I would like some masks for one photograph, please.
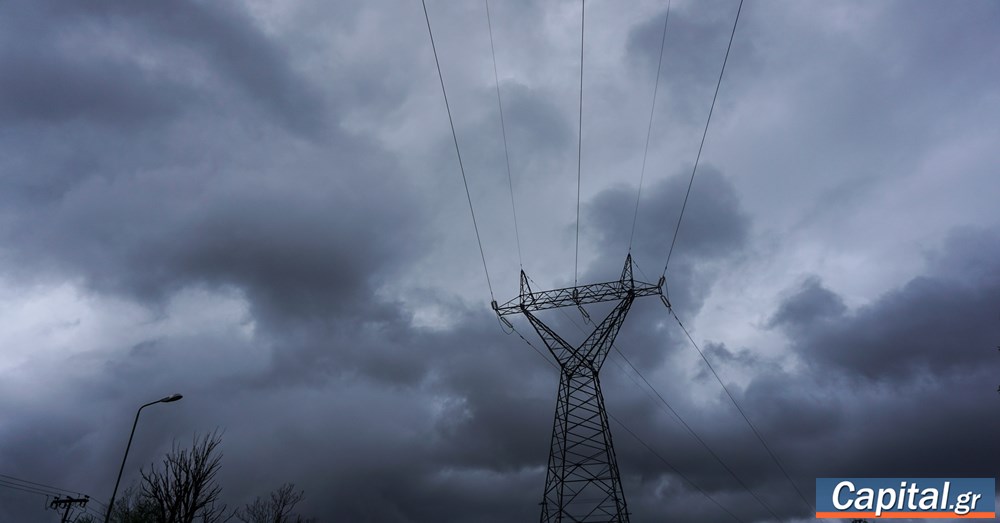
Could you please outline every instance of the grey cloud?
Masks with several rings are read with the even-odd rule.
[[[989,349],[997,311],[995,270],[956,279],[932,270],[881,297],[876,302],[847,313],[840,298],[812,278],[780,305],[771,322],[791,335],[793,346],[805,363],[805,371],[792,373],[774,368],[757,368],[756,375],[739,397],[757,425],[801,478],[885,474],[902,477],[935,474],[972,477],[991,474],[996,468],[996,443],[983,435],[993,432],[994,418],[988,414],[994,401],[996,357]],[[977,265],[997,267],[987,254],[975,252],[982,241],[995,242],[996,231],[960,232],[947,242],[948,255]],[[981,431],[958,428],[974,419],[986,425]],[[816,445],[827,450],[818,454],[808,450]]]
[[[808,278],[794,294],[786,299],[768,322],[768,326],[773,327],[785,325],[792,329],[800,327],[805,330],[814,325],[818,321],[831,318],[836,319],[846,312],[846,307],[840,297],[831,291],[823,287],[821,280],[817,277],[813,276]]]
[[[155,298],[189,283],[232,284],[263,294],[264,303],[295,316],[305,307],[337,302],[333,295],[349,298],[363,285],[368,273],[387,251],[408,248],[405,230],[407,206],[397,205],[398,213],[367,214],[365,201],[372,198],[384,201],[385,194],[374,186],[334,187],[317,177],[309,176],[331,199],[306,203],[297,191],[273,190],[265,193],[225,192],[228,185],[260,182],[259,174],[233,174],[194,181],[194,185],[167,198],[155,183],[141,179],[114,184],[95,184],[44,210],[11,232],[23,256],[73,252],[75,257],[54,256],[62,269],[84,274],[95,287]],[[189,198],[208,198],[213,204],[200,213],[184,213]],[[384,231],[375,236],[350,225],[361,220],[384,223]],[[119,226],[128,220],[136,227],[126,231]]]
[[[24,121],[52,124],[80,119],[109,125],[132,126],[167,117],[177,112],[182,100],[190,95],[183,86],[175,84],[172,80],[123,62],[109,59],[95,59],[85,62],[79,59],[68,60],[43,47],[30,57],[8,53],[0,59],[0,88],[5,94],[0,100],[0,122],[7,126]]]
[[[719,2],[696,9],[677,4],[672,6],[665,39],[663,35],[665,10],[633,26],[627,37],[628,60],[635,73],[649,83],[651,89],[660,56],[661,39],[663,42],[663,57],[660,65],[660,89],[657,99],[658,113],[667,116],[668,125],[689,124],[703,124],[722,63],[721,59],[727,46],[738,3]],[[734,45],[734,58],[727,66],[727,76],[738,75],[761,65],[756,40],[746,32],[747,18],[753,17],[752,6],[747,6],[746,12]],[[725,82],[727,90],[742,84],[734,82]]]
[[[667,72],[666,78],[681,80],[677,84],[688,84],[692,81],[711,82],[710,75],[703,74],[722,65],[706,62],[705,56],[718,56],[718,53],[703,52],[708,47],[726,47],[734,13],[725,13],[729,16],[720,16],[724,5],[720,3],[705,11],[695,11],[672,6],[664,47],[664,67]],[[666,11],[661,11],[632,28],[627,39],[630,57],[637,62],[638,68],[651,76],[656,72]]]
[[[151,36],[170,49],[195,51],[195,55],[205,59],[205,67],[210,73],[219,72],[225,78],[219,94],[224,100],[230,87],[236,87],[265,108],[269,115],[276,118],[294,132],[313,136],[324,128],[325,103],[320,94],[303,75],[297,73],[292,65],[292,57],[259,29],[247,15],[240,10],[218,4],[189,1],[169,4],[138,4],[126,1],[106,0],[75,5],[72,10],[79,18],[72,22],[91,21],[107,27],[147,38]]]
[[[984,436],[997,423],[986,414],[995,398],[990,396],[991,374],[977,369],[960,375],[954,374],[932,378],[903,378],[889,384],[881,384],[825,375],[819,371],[800,376],[778,373],[760,376],[748,389],[745,401],[761,430],[779,450],[779,455],[795,458],[789,464],[805,478],[844,475],[849,471],[874,475],[877,471],[899,477],[931,473],[967,476],[987,475],[996,468],[994,443]],[[968,431],[959,427],[971,419],[983,420],[985,431]],[[828,450],[822,453],[810,452],[803,437],[811,438],[808,445],[821,445]],[[939,441],[948,441],[950,445],[940,446]]]
[[[995,275],[1000,272],[1000,267],[981,253],[979,245],[990,245],[998,241],[995,233],[980,232],[976,242],[951,240],[947,245],[950,251],[962,250],[961,258],[993,264],[989,273],[969,273],[966,278],[956,279],[931,274],[914,278],[901,288],[889,292],[873,303],[847,314],[839,297],[820,286],[818,280],[810,279],[800,291],[786,300],[772,318],[771,324],[783,327],[791,334],[798,351],[806,358],[831,364],[840,369],[872,379],[890,380],[913,373],[944,374],[977,368],[984,360],[984,347],[991,347],[990,333],[984,328],[996,319],[998,308],[995,297],[1000,291],[1000,282]]]
[[[224,493],[234,505],[288,480],[307,490],[303,511],[326,521],[521,521],[536,518],[552,421],[557,374],[515,335],[504,336],[482,299],[461,294],[482,281],[463,278],[465,267],[480,269],[472,231],[456,256],[448,242],[458,226],[469,229],[457,172],[418,4],[299,5],[264,13],[266,30],[241,6],[193,2],[171,4],[102,1],[74,4],[11,3],[5,34],[0,66],[24,74],[8,77],[0,141],[0,270],[18,296],[68,285],[78,311],[135,314],[123,333],[108,319],[62,319],[66,335],[35,351],[34,331],[12,337],[35,352],[0,379],[0,472],[81,490],[100,500],[108,496],[136,405],[177,389],[185,401],[144,412],[125,477],[192,433],[224,426]],[[998,469],[995,437],[997,239],[993,225],[957,230],[928,260],[923,274],[853,310],[820,268],[779,260],[775,272],[818,275],[783,291],[765,284],[776,305],[760,298],[762,337],[787,336],[789,351],[718,337],[718,295],[742,291],[725,278],[762,264],[761,232],[771,233],[755,189],[777,201],[802,200],[827,217],[843,216],[847,198],[861,211],[864,197],[809,200],[790,181],[842,181],[831,174],[856,162],[882,177],[905,180],[914,147],[935,140],[928,117],[950,103],[987,98],[992,55],[972,52],[988,43],[991,7],[947,8],[950,25],[976,18],[967,38],[950,39],[922,70],[937,13],[890,5],[886,14],[906,12],[912,32],[900,33],[884,18],[859,29],[858,47],[888,49],[885,57],[859,51],[833,37],[805,40],[795,10],[747,4],[708,148],[693,188],[667,278],[671,300],[722,377],[800,487],[808,494],[814,477],[836,475],[989,475]],[[616,345],[709,445],[785,520],[811,516],[657,300],[636,302]],[[521,233],[545,248],[532,250],[529,274],[554,254],[537,228],[571,226],[539,185],[575,171],[575,124],[573,74],[566,81],[515,76],[502,81],[516,189],[539,202]],[[644,442],[746,522],[772,519],[663,407],[615,352],[601,375],[607,404]],[[736,3],[682,5],[671,15],[662,106],[675,130],[702,124]],[[585,128],[584,177],[601,189],[582,202],[582,247],[592,253],[579,279],[600,282],[617,277],[627,250],[637,189],[621,171],[596,171],[639,153],[624,134],[606,144]],[[480,224],[494,231],[507,195],[491,71],[480,58],[444,63],[453,104],[470,104],[456,119]],[[726,516],[616,423],[612,428],[633,520],[722,521]],[[591,122],[623,121],[621,92],[645,96],[654,69],[662,12],[647,20],[620,19],[617,40],[594,42],[595,64],[620,48],[625,62],[607,61],[611,76],[593,75]],[[689,167],[657,160],[645,181],[632,251],[643,279],[658,280],[688,182]],[[538,2],[495,9],[501,67],[512,56],[559,63],[536,50],[561,46],[563,6]],[[479,8],[430,6],[438,30],[470,48],[486,43]],[[751,107],[772,88],[793,108],[778,133],[764,133],[725,109]],[[45,519],[41,500],[0,489],[0,519]],[[788,144],[763,170],[757,153],[731,155],[711,139],[736,132],[752,151],[764,142]],[[137,53],[109,54],[99,44],[74,54],[47,35],[106,44],[103,35],[134,45]],[[194,292],[224,300],[240,310],[215,325],[216,302],[177,305],[178,296]],[[361,52],[342,57],[319,33],[356,35]],[[972,79],[934,96],[941,84],[922,82],[939,68]],[[558,312],[551,321],[567,338],[584,334]],[[446,321],[416,321],[423,305],[440,311]],[[882,64],[908,56],[898,79]],[[492,270],[498,241],[489,235],[485,247]],[[681,157],[654,138],[654,155]],[[820,243],[841,230],[832,226],[813,237]],[[617,135],[632,123],[614,123],[605,132]],[[520,331],[540,347],[529,327],[518,318]],[[814,80],[840,78],[816,92]],[[38,305],[17,302],[11,315]],[[447,284],[421,280],[431,271]]]
[[[505,83],[500,86],[506,103],[504,117],[509,129],[509,137],[512,150],[533,155],[549,151],[565,150],[576,134],[556,107],[555,100],[557,93],[540,92],[528,86],[512,83]],[[513,159],[522,162],[523,168],[530,164],[530,156],[516,155]]]

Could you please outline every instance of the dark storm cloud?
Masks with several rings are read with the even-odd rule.
[[[372,143],[336,132],[333,146],[311,150],[308,159],[290,162],[274,151],[260,150],[253,161],[246,153],[269,135],[228,133],[230,151],[202,152],[179,163],[175,156],[192,145],[183,143],[184,127],[206,122],[188,104],[229,117],[227,107],[196,103],[204,95],[243,90],[296,131],[318,131],[324,104],[301,75],[296,74],[286,53],[260,31],[247,15],[211,4],[190,3],[166,5],[108,1],[78,4],[67,10],[42,4],[23,7],[7,20],[46,18],[48,31],[34,39],[42,51],[37,54],[7,52],[7,65],[18,73],[3,76],[9,87],[2,102],[20,118],[56,123],[81,117],[108,124],[144,124],[145,128],[131,135],[71,125],[39,136],[33,154],[42,158],[40,166],[4,170],[4,183],[17,190],[7,196],[45,194],[57,197],[9,219],[5,228],[14,258],[46,260],[38,268],[82,276],[96,289],[158,299],[190,284],[232,285],[248,293],[261,316],[321,314],[369,289],[369,279],[382,259],[407,249],[412,233],[404,232],[412,207],[394,199],[401,185],[390,181],[395,167]],[[178,49],[191,49],[223,75],[220,87],[175,84],[165,68],[146,69],[136,60],[113,58],[88,49],[72,56],[59,43],[57,28],[79,37],[93,31],[116,31],[126,37],[162,40],[162,47],[153,51],[165,59]],[[160,112],[182,110],[189,115],[173,129],[146,120]],[[171,162],[169,181],[151,174]],[[227,162],[240,155],[251,163],[237,166]],[[365,221],[377,234],[355,225]],[[283,172],[294,163],[301,167],[294,172]],[[270,138],[291,145],[284,136]]]
[[[469,230],[467,209],[436,193],[461,190],[422,21],[415,3],[384,13],[329,4],[292,15],[255,18],[234,5],[186,1],[169,5],[108,0],[65,5],[22,3],[6,16],[2,70],[0,268],[29,297],[32,285],[71,285],[82,308],[135,317],[56,342],[89,349],[66,357],[62,347],[41,349],[0,383],[0,472],[81,489],[98,499],[107,498],[137,402],[183,391],[185,401],[144,411],[124,483],[170,446],[171,439],[224,426],[223,492],[234,505],[290,480],[307,491],[303,511],[325,521],[523,521],[536,518],[551,430],[557,374],[515,334],[505,336],[481,298],[471,304],[459,291],[482,284],[460,276],[478,265],[471,231],[456,260],[443,246],[458,224]],[[923,275],[856,310],[818,275],[775,295],[783,300],[761,313],[773,336],[787,335],[792,354],[723,337],[727,326],[706,325],[714,287],[758,257],[757,221],[738,187],[749,173],[702,160],[666,278],[672,302],[720,374],[808,496],[813,478],[824,475],[988,475],[996,471],[993,352],[1000,253],[994,232],[960,231],[929,260]],[[727,464],[784,519],[809,515],[658,300],[637,301],[616,345]],[[668,461],[747,522],[772,519],[643,386],[620,356],[612,354],[601,378],[610,411]],[[574,171],[575,120],[561,83],[501,75],[516,188]],[[683,6],[671,15],[664,106],[701,126],[735,3]],[[612,427],[633,520],[722,521],[726,516],[619,426]],[[602,189],[582,202],[582,247],[591,250],[581,281],[616,279],[627,251],[636,194],[625,173],[593,174]],[[661,273],[691,171],[677,164],[666,179],[647,173],[632,250],[642,278],[654,283]],[[462,84],[462,60],[444,61],[454,106],[471,97],[474,110],[455,112],[469,173],[503,162],[491,82]],[[659,13],[635,25],[623,46],[638,83],[649,88],[662,20]],[[315,45],[322,58],[342,51],[281,33],[290,19],[295,32],[348,32],[359,40],[328,82],[308,51]],[[529,11],[497,6],[497,35],[546,34],[553,12],[534,2]],[[495,226],[489,210],[507,188],[502,167],[472,181],[472,195],[484,229]],[[484,43],[480,22],[436,25],[460,52]],[[0,519],[53,516],[2,490]],[[635,91],[631,77],[620,85],[597,85],[593,111],[619,106],[610,94]],[[523,231],[551,222],[568,227],[541,189],[538,215]],[[745,41],[730,71],[747,82],[758,59]],[[554,316],[552,323],[568,337],[585,335],[583,321]],[[449,279],[446,285],[427,284],[413,266],[425,264]],[[764,175],[759,185],[774,191],[784,170]],[[831,134],[865,135],[846,121]],[[520,332],[544,351],[523,319],[516,320]],[[855,82],[870,70],[858,66],[842,69]],[[605,150],[596,146],[583,152],[606,164]],[[977,47],[973,36],[957,52]],[[429,308],[432,321],[416,321]]]
[[[931,377],[899,378],[890,383],[861,380],[825,369],[798,375],[779,372],[759,375],[746,390],[744,404],[748,406],[755,422],[792,472],[807,486],[809,478],[853,475],[898,477],[932,475],[963,477],[989,476],[997,470],[996,443],[988,436],[999,428],[993,412],[995,397],[995,364],[989,354],[980,359],[980,368]],[[967,430],[970,420],[975,420],[978,430]],[[773,485],[780,489],[781,477],[771,479]],[[821,454],[811,451],[816,446],[826,449]],[[760,452],[749,447],[747,452]]]
[[[873,302],[848,313],[839,297],[812,277],[778,306],[770,324],[787,332],[806,368],[801,373],[752,365],[754,377],[742,393],[742,400],[760,429],[778,449],[787,464],[806,486],[810,477],[845,476],[989,476],[998,469],[996,443],[988,435],[1000,429],[994,412],[996,374],[1000,364],[992,350],[996,339],[1000,266],[994,252],[998,237],[995,230],[958,231],[940,248],[948,254],[930,256],[963,261],[959,264],[980,269],[955,272],[956,265],[931,265],[930,270]],[[781,478],[772,475],[767,481],[779,489]],[[828,450],[818,455],[808,450],[817,445]],[[975,419],[976,431],[962,428]]]
[[[0,99],[0,123],[9,126],[19,123],[32,122],[51,124],[80,119],[109,125],[130,126],[171,115],[179,109],[180,101],[190,93],[170,79],[141,69],[127,62],[97,58],[90,60],[70,59],[42,46],[30,55],[7,52],[0,56],[0,89],[4,94]]]
[[[220,138],[242,136],[250,140],[288,139],[268,132],[276,125],[302,136],[318,137],[330,108],[308,78],[297,70],[294,58],[277,42],[265,35],[246,14],[212,4],[189,3],[169,5],[104,2],[55,5],[41,2],[11,2],[4,11],[0,65],[4,96],[0,98],[0,141],[6,150],[4,168],[0,176],[0,195],[7,206],[23,206],[60,197],[93,178],[109,180],[162,168],[177,171],[204,169],[206,163],[226,165],[246,149],[231,141],[223,146]]]
[[[810,278],[798,292],[785,301],[771,320],[771,326],[781,326],[791,335],[803,357],[831,364],[847,372],[869,378],[890,380],[913,373],[931,373],[938,375],[967,371],[979,367],[984,361],[982,347],[990,347],[992,332],[986,327],[996,320],[999,310],[997,298],[1000,293],[1000,265],[993,265],[991,270],[952,275],[929,274],[915,278],[901,288],[891,291],[875,302],[848,314],[839,296],[822,287],[818,279]],[[990,247],[1000,240],[993,232],[979,232],[952,239],[945,245],[950,258],[990,262]]]
[[[188,1],[168,4],[131,2],[116,0],[104,0],[75,5],[82,18],[98,18],[111,26],[129,31],[139,29],[146,35],[152,34],[164,44],[188,48],[204,59],[209,70],[221,73],[230,87],[237,87],[248,95],[295,132],[311,134],[323,128],[324,105],[319,95],[302,76],[294,73],[288,54],[268,38],[246,14],[239,10],[219,4]]]
[[[155,309],[169,309],[172,296],[185,289],[200,288],[246,298],[254,331],[252,340],[190,336],[149,337],[111,357],[106,369],[92,361],[80,362],[79,375],[59,388],[85,387],[102,412],[126,413],[134,407],[130,398],[157,397],[161,390],[182,389],[188,398],[179,409],[162,409],[142,422],[147,435],[172,434],[171,424],[204,431],[206,413],[218,424],[259,401],[262,383],[278,391],[300,386],[324,387],[333,379],[360,374],[378,380],[355,402],[366,410],[371,391],[387,386],[418,395],[432,344],[421,348],[419,334],[405,330],[409,319],[393,304],[382,304],[370,296],[420,239],[414,205],[404,199],[409,187],[391,158],[369,141],[333,131],[322,136],[330,142],[312,147],[267,130],[267,122],[252,114],[237,114],[241,93],[293,132],[316,136],[329,112],[303,76],[292,71],[292,59],[243,14],[211,4],[163,5],[102,2],[76,5],[70,16],[57,7],[44,14],[51,25],[77,35],[91,30],[139,40],[138,47],[181,69],[140,67],[138,61],[101,55],[99,51],[77,58],[39,38],[47,50],[38,61],[18,52],[7,63],[20,74],[6,76],[10,117],[63,127],[35,131],[42,139],[8,133],[8,149],[22,138],[43,161],[44,179],[33,178],[39,166],[25,158],[25,170],[4,169],[5,185],[23,190],[5,194],[23,212],[4,216],[6,273],[25,279],[82,281],[96,295],[118,296]],[[25,461],[4,460],[20,476],[81,485],[102,498],[111,479],[103,459],[121,452],[116,438],[106,439],[101,420],[63,410],[54,418],[31,415],[12,404],[2,410],[19,421],[7,424],[3,455],[21,455]],[[313,491],[318,514],[344,512],[342,506],[360,499],[399,506],[369,515],[383,521],[391,511],[413,514],[420,503],[418,486],[433,464],[423,455],[387,457],[382,469],[372,459],[380,447],[362,445],[354,463],[342,462],[327,483],[344,494],[325,508],[319,485],[300,470],[287,477]],[[227,491],[263,494],[276,480],[240,481],[255,468],[227,458],[226,468],[233,471]],[[407,404],[383,410],[384,427],[369,425],[389,449],[411,447],[391,436]],[[147,437],[132,449],[136,467],[162,450],[163,438]],[[80,460],[80,446],[96,436],[100,440],[80,465],[96,472],[89,478],[66,470],[65,462]],[[207,70],[214,83],[190,82],[185,65],[193,72]],[[226,435],[235,448],[253,432]],[[401,474],[399,493],[392,493],[389,474]],[[282,452],[275,452],[277,460],[309,466]],[[261,423],[257,435],[267,437],[275,424]],[[143,127],[131,133],[118,133],[123,123]],[[309,439],[310,447],[323,447],[329,442]],[[124,426],[130,413],[109,423]],[[259,454],[260,448],[249,447],[245,455]],[[371,511],[355,506],[354,515]]]
[[[131,124],[196,106],[224,103],[235,92],[241,92],[292,131],[312,136],[324,128],[325,101],[307,79],[294,70],[287,52],[261,32],[249,17],[240,11],[213,3],[185,2],[167,4],[106,1],[70,4],[14,3],[6,19],[8,44],[2,59],[4,97],[0,108],[8,118],[35,119],[51,123],[80,117],[109,124]],[[73,40],[99,39],[113,34],[147,55],[116,52],[112,55],[102,55],[101,48],[74,47]],[[196,78],[198,73],[221,76],[220,85],[206,92],[204,82]],[[20,31],[24,27],[43,23],[44,31]],[[115,44],[103,43],[113,49]]]
[[[795,293],[784,301],[768,323],[769,327],[784,326],[791,330],[799,328],[806,330],[820,320],[840,317],[847,310],[842,300],[839,296],[822,286],[821,280],[814,276],[807,279]]]
[[[59,269],[82,274],[97,288],[156,298],[190,283],[232,284],[254,295],[254,302],[274,314],[302,315],[307,309],[316,313],[355,297],[387,252],[403,251],[410,245],[405,232],[407,205],[397,204],[394,211],[371,213],[371,201],[386,202],[385,179],[371,183],[331,183],[325,171],[285,177],[285,181],[299,180],[303,189],[263,182],[267,172],[224,173],[206,172],[177,174],[173,186],[166,187],[145,176],[109,183],[93,182],[69,196],[26,217],[10,231],[18,254],[52,260]],[[360,220],[382,228],[377,235],[352,226]],[[188,212],[191,200],[209,204],[196,213]],[[358,174],[371,168],[358,165]],[[341,164],[336,170],[352,168]],[[314,197],[321,192],[327,199]]]

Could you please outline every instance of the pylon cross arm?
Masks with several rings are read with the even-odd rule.
[[[637,281],[633,284],[620,281],[606,282],[552,290],[525,293],[495,308],[496,312],[502,316],[520,314],[525,311],[531,312],[562,307],[582,305],[623,299],[631,293],[635,297],[662,295],[662,285]]]
[[[623,300],[628,297],[636,298],[644,296],[663,295],[662,289],[665,282],[663,277],[655,284],[637,281],[633,277],[631,255],[627,255],[620,280],[542,291],[532,291],[526,273],[521,271],[520,295],[500,305],[493,301],[492,306],[499,316],[503,316],[570,306],[576,306],[616,300]]]

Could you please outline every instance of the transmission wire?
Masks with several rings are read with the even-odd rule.
[[[16,484],[12,482],[8,483],[9,482],[0,481],[0,487],[5,487],[26,492],[44,496],[47,497],[60,497],[47,492],[31,488],[27,486],[23,485]]]
[[[632,247],[636,225],[642,187],[651,135],[651,130],[653,121],[656,102],[664,52],[667,28],[672,0],[668,0],[666,13],[661,40],[661,44],[655,81],[651,108],[640,177],[637,193],[635,209],[633,219],[629,241],[628,252],[630,253]]]
[[[585,0],[581,0],[581,21],[580,70],[579,106],[578,131],[578,166],[576,214],[576,247],[574,269],[574,286],[576,286],[578,281],[579,236],[580,222],[580,204],[581,182],[582,160],[582,122],[583,88],[584,52],[585,7]]]
[[[681,424],[708,452],[740,485],[753,498],[778,521],[781,521],[780,517],[740,478],[704,440],[700,437],[676,411],[631,362],[619,348],[613,345],[614,349],[619,355],[646,385],[677,419]]]
[[[518,251],[519,264],[523,270],[523,261],[518,229],[510,163],[508,145],[505,127],[498,74],[491,19],[489,7],[489,0],[485,0],[486,9],[494,71],[500,120],[503,138],[506,163],[511,201],[511,205],[514,224],[515,237]]]
[[[666,272],[675,246],[685,209],[688,201],[707,135],[708,130],[730,53],[744,0],[740,0],[724,58],[701,140],[673,236],[664,268],[663,276]],[[815,510],[814,506],[808,501],[764,439],[720,378],[711,364],[700,348],[671,307],[667,305],[668,310],[675,319],[726,393],[761,444],[789,482],[800,498],[810,509]]]
[[[475,215],[465,171],[461,156],[455,128],[448,100],[442,73],[427,9],[425,0],[421,0],[434,56],[443,96],[446,107],[449,122],[466,194],[479,248],[489,290],[492,300],[495,300],[486,262],[485,257],[477,222]]]
[[[808,501],[806,497],[801,491],[791,477],[778,458],[766,442],[763,436],[751,421],[743,409],[724,383],[710,362],[672,308],[667,306],[668,311],[674,318],[722,388],[756,437],[791,485],[803,502],[815,512],[815,506]]]
[[[743,4],[743,0],[740,0],[740,2],[721,69],[703,133],[698,150],[681,209],[668,253],[663,273],[665,275],[677,238],[682,219],[684,214],[700,159],[705,142],[709,126],[714,109],[733,41]]]
[[[30,481],[4,474],[0,474],[0,478],[8,478],[6,479],[0,479],[0,481],[5,481],[9,483],[22,483],[35,486],[36,487],[44,487],[37,490],[47,490],[57,495],[61,495],[69,493],[74,493],[81,496],[81,493],[77,491],[72,491],[40,483]]]
[[[72,494],[83,496],[82,492],[57,487],[50,485],[31,481],[4,474],[0,474],[0,485],[5,486],[10,486],[17,485],[22,490],[27,489],[31,489],[36,493],[44,492],[54,497],[69,496]],[[93,502],[106,507],[106,505],[97,499],[88,498]]]
[[[726,508],[679,470],[661,455],[654,450],[646,443],[642,439],[611,413],[607,413],[608,417],[614,421],[635,439],[644,447],[700,493],[730,516],[737,521],[742,522],[742,520]]]

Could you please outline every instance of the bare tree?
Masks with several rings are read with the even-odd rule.
[[[144,523],[155,521],[153,514],[153,508],[151,502],[143,496],[141,491],[137,486],[133,485],[125,489],[125,491],[117,497],[111,514],[110,521],[116,523]]]
[[[216,431],[199,438],[196,434],[191,449],[180,448],[175,441],[171,452],[164,457],[159,467],[152,463],[149,470],[141,470],[141,498],[148,505],[149,515],[148,521],[159,523],[217,523],[226,521],[233,516],[226,514],[226,506],[219,503],[221,488],[215,478],[221,466],[221,453],[218,449],[221,442],[221,435]]]
[[[287,483],[270,493],[270,499],[264,499],[257,497],[253,502],[234,512],[234,516],[243,523],[309,523],[313,521],[304,519],[300,516],[291,514],[294,508],[304,497],[304,491],[296,491],[293,484]]]

